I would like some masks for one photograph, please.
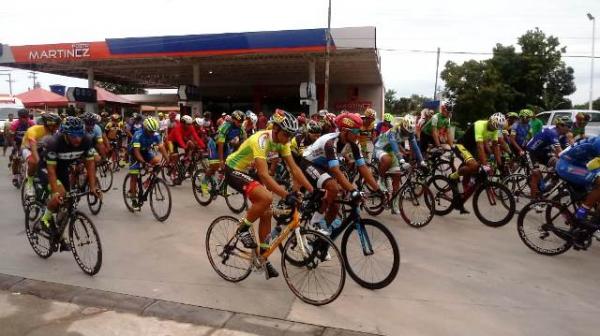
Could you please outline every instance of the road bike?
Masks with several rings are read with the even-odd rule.
[[[198,203],[203,206],[207,206],[214,200],[221,196],[225,198],[225,201],[229,209],[236,214],[243,212],[247,206],[247,199],[245,195],[234,189],[226,183],[224,174],[220,172],[216,172],[210,177],[206,177],[206,171],[203,167],[194,172],[192,180],[192,188],[194,196]]]
[[[140,211],[144,203],[149,200],[151,210],[156,220],[162,222],[169,218],[172,205],[172,200],[170,191],[168,186],[162,178],[158,177],[161,171],[161,165],[157,165],[152,167],[145,166],[140,170],[139,174],[128,174],[124,179],[122,191],[125,204],[127,208],[130,212]],[[130,188],[130,182],[132,178],[137,179],[136,190],[129,194]]]

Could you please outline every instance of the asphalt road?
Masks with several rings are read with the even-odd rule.
[[[68,252],[55,255],[44,261],[33,253],[24,234],[24,220],[17,192],[11,185],[6,166],[6,158],[0,158],[0,273],[170,301],[279,318],[301,322],[389,335],[435,335],[446,334],[481,335],[597,335],[600,327],[600,268],[598,262],[600,251],[595,245],[585,252],[570,251],[558,257],[545,257],[530,251],[519,239],[516,230],[516,219],[502,228],[494,229],[479,223],[473,215],[451,214],[442,218],[435,218],[426,228],[416,229],[407,226],[399,217],[383,214],[377,218],[390,228],[399,242],[401,251],[401,267],[397,278],[389,287],[376,291],[363,289],[348,278],[342,295],[333,303],[320,308],[301,303],[290,291],[282,277],[266,281],[263,275],[254,274],[241,283],[233,284],[222,280],[213,270],[206,257],[204,242],[207,226],[215,217],[230,213],[222,199],[206,207],[199,206],[192,195],[190,183],[172,189],[174,207],[170,218],[164,224],[155,221],[147,205],[138,213],[129,213],[123,204],[121,189],[124,173],[117,175],[112,190],[106,195],[102,213],[92,218],[101,236],[103,248],[103,267],[92,279],[81,272]],[[88,213],[87,206],[82,203],[79,208]],[[279,270],[277,255],[275,264]]]

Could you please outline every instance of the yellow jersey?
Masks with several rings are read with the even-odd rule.
[[[23,138],[22,145],[21,147],[31,149],[31,144],[36,142],[43,138],[43,137],[47,135],[51,135],[46,129],[43,125],[34,125],[30,127],[29,127],[25,133]]]
[[[266,160],[270,153],[274,152],[283,157],[291,156],[290,143],[282,144],[276,143],[273,139],[272,130],[264,130],[256,133],[244,141],[238,149],[227,157],[226,162],[227,166],[235,170],[246,172],[251,165],[253,164],[254,160],[258,158]]]

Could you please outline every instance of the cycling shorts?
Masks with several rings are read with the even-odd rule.
[[[137,161],[134,157],[134,155],[130,155],[130,159],[129,174],[136,175],[134,174],[139,174],[141,167],[141,163]],[[152,151],[142,151],[141,154],[144,159],[145,162],[149,162],[155,158],[156,154]]]
[[[301,159],[299,165],[305,176],[312,186],[315,188],[321,189],[326,181],[333,178],[328,172],[325,168],[320,167],[313,164],[309,161],[305,159]]]
[[[31,150],[27,148],[23,148],[21,151],[21,153],[23,160],[27,160],[32,154]]]
[[[464,162],[467,162],[475,159],[469,150],[461,144],[455,144],[453,148],[453,150],[459,159],[460,159]]]
[[[529,151],[530,157],[533,163],[536,164],[541,164],[545,166],[548,166],[550,158],[551,158],[550,151],[548,150],[540,150],[536,151]]]
[[[385,151],[380,149],[376,149],[374,152],[374,157],[375,157],[380,161],[381,161],[383,156],[385,155],[389,155],[392,159],[392,163],[390,167],[387,172],[392,173],[397,172],[400,170],[400,166],[399,161],[397,157],[393,152],[389,151]]]
[[[564,159],[559,159],[559,160],[556,166],[556,171],[559,176],[563,179],[572,184],[582,187],[588,188],[592,188],[596,179],[600,176],[600,169],[588,170],[585,164],[581,164],[570,162]]]
[[[235,170],[228,166],[226,166],[225,171],[225,179],[228,185],[237,191],[247,196],[252,190],[261,184],[258,180],[258,178],[247,173],[237,170]]]

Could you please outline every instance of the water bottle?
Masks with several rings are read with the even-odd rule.
[[[331,225],[334,230],[340,227],[342,223],[341,219],[340,219],[336,217],[332,222]]]
[[[282,230],[281,226],[277,224],[267,236],[265,240],[266,243],[269,244],[273,241],[278,237]]]

